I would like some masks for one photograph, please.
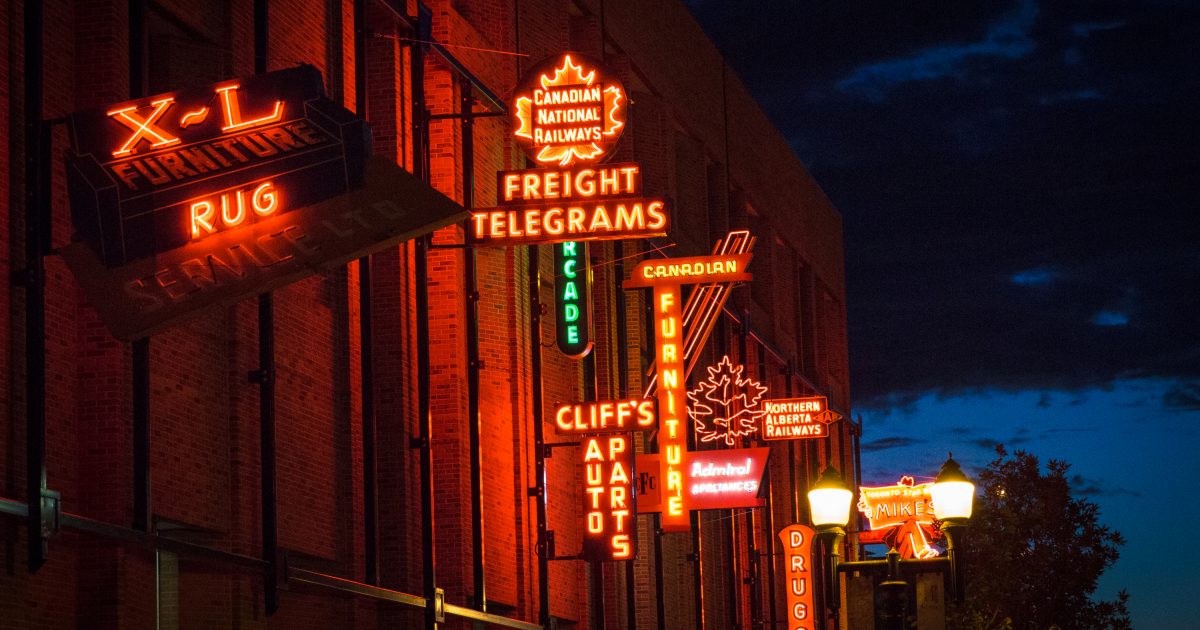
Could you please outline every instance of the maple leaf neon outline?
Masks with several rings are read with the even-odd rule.
[[[710,442],[723,439],[726,446],[734,446],[736,438],[752,434],[758,430],[760,419],[767,411],[760,408],[763,395],[768,389],[750,378],[743,378],[744,366],[734,366],[727,355],[715,366],[707,367],[708,378],[698,383],[697,388],[686,393],[690,402],[688,413],[693,420],[699,442]],[[705,420],[710,417],[715,428]]]
[[[542,146],[534,160],[543,165],[554,163],[561,167],[569,166],[577,160],[588,161],[598,158],[605,150],[595,142],[582,144]],[[582,65],[573,62],[570,54],[564,55],[562,67],[555,67],[553,77],[543,74],[538,79],[543,89],[566,85],[592,85],[595,81],[596,69],[584,74]],[[605,115],[601,135],[606,138],[616,138],[626,123],[617,117],[625,97],[621,89],[615,85],[604,89],[602,109]],[[528,97],[519,97],[515,100],[514,115],[517,122],[513,135],[532,141],[532,112],[533,100]]]

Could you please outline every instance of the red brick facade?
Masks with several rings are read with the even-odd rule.
[[[675,230],[653,243],[674,256],[704,254],[730,229],[750,228],[756,236],[753,287],[736,290],[728,309],[749,320],[748,356],[740,356],[739,324],[727,317],[717,326],[701,366],[728,352],[781,398],[785,389],[784,360],[795,358],[794,393],[827,393],[837,409],[850,410],[840,217],[681,3],[630,0],[429,0],[435,37],[496,95],[507,96],[524,67],[564,49],[603,58],[631,93],[630,123],[612,159],[641,163],[646,193],[672,199]],[[50,542],[48,562],[32,576],[25,569],[25,529],[18,519],[0,515],[0,628],[134,629],[161,628],[419,628],[421,610],[295,584],[282,587],[278,612],[266,616],[259,573],[171,552],[155,550],[65,528]],[[279,545],[293,565],[362,582],[366,572],[358,267],[353,264],[274,291]],[[257,307],[251,300],[205,314],[151,338],[152,510],[160,535],[260,558],[259,389],[246,376],[258,367]],[[534,466],[527,248],[477,250],[486,593],[489,612],[536,623],[539,612]],[[133,521],[130,346],[111,337],[60,258],[46,258],[47,478],[68,512],[125,527]],[[370,263],[377,447],[380,586],[421,595],[422,553],[419,458],[409,441],[418,434],[414,244],[410,242],[372,256]],[[706,628],[750,627],[756,616],[769,622],[768,560],[762,559],[756,584],[751,549],[767,552],[766,509],[700,513],[702,587],[696,586],[692,536],[654,534],[654,517],[641,515],[635,577],[637,628],[655,628],[660,607],[670,628],[700,628],[695,603],[700,589]],[[467,397],[464,248],[433,248],[428,257],[437,581],[450,604],[469,605],[473,591]],[[45,10],[44,114],[47,119],[129,98],[128,3],[120,0],[47,0]],[[151,94],[253,73],[253,1],[149,1],[149,90]],[[268,69],[308,63],[322,71],[329,96],[355,109],[354,0],[271,0]],[[367,113],[377,154],[414,168],[410,30],[380,0],[365,0]],[[0,8],[7,28],[0,36],[0,132],[8,149],[0,154],[0,275],[5,278],[22,265],[24,238],[22,2]],[[622,368],[632,396],[641,391],[647,360],[642,292],[627,292],[627,329],[617,332],[614,244],[593,242],[597,396],[615,399]],[[0,378],[0,498],[25,500],[25,290],[12,282],[0,295]],[[775,531],[792,521],[794,488],[803,491],[828,460],[842,470],[854,470],[851,426],[841,421],[828,442],[773,443],[769,471]],[[603,605],[606,628],[626,628],[626,573],[622,564],[603,565],[604,602],[590,601],[586,563],[560,559],[550,563],[551,614],[589,628],[592,608]],[[576,449],[558,447],[547,461],[548,519],[559,556],[577,553],[582,541],[582,474]],[[541,299],[552,315],[542,319],[544,404],[583,399],[583,365],[553,348],[553,272],[549,247],[541,247]],[[502,116],[474,122],[475,198],[478,206],[493,205],[496,170],[526,167]],[[444,118],[429,122],[429,183],[455,200],[463,200],[461,122]],[[460,76],[437,55],[425,57],[425,106],[434,114],[456,112],[460,102]],[[69,139],[59,125],[53,143],[53,246],[72,238],[62,158]],[[461,226],[437,231],[434,246],[463,243]],[[664,602],[656,602],[656,541],[661,541]],[[775,619],[783,618],[783,584],[775,580]],[[643,242],[624,241],[624,256],[646,251]],[[628,365],[617,364],[619,343],[628,347]],[[626,276],[638,257],[623,260]],[[446,627],[469,627],[451,617]]]

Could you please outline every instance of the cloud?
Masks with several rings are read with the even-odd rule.
[[[1012,60],[1025,57],[1034,50],[1035,42],[1029,35],[1038,12],[1036,4],[1031,0],[1021,0],[1015,12],[993,24],[981,40],[963,44],[946,44],[927,47],[909,56],[878,61],[858,67],[848,76],[835,83],[835,88],[842,92],[864,97],[873,102],[881,102],[890,90],[905,83],[934,80],[950,77],[962,77],[968,62],[973,58],[988,57]]]
[[[861,444],[861,450],[867,452],[874,452],[906,447],[924,443],[926,440],[904,436],[891,436],[877,439]]]
[[[1127,326],[1129,323],[1129,318],[1127,314],[1121,312],[1109,310],[1101,310],[1092,317],[1091,322],[1094,325],[1104,327],[1112,327]]]
[[[1038,267],[1024,270],[1013,274],[1008,279],[1015,285],[1027,287],[1044,287],[1050,285],[1059,278],[1060,273],[1053,269],[1045,267]]]
[[[1184,382],[1176,385],[1169,389],[1163,396],[1163,402],[1164,406],[1173,411],[1200,411],[1200,382]]]
[[[1107,485],[1099,480],[1085,477],[1075,473],[1069,477],[1068,481],[1074,493],[1087,497],[1116,497],[1127,496],[1136,498],[1144,496],[1141,492],[1129,490],[1124,488]]]
[[[1115,20],[1107,22],[1094,22],[1078,23],[1071,25],[1071,31],[1074,36],[1078,37],[1085,38],[1096,32],[1116,29],[1125,26],[1128,22],[1125,20]]]

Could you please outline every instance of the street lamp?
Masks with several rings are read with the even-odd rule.
[[[901,571],[907,569],[917,572],[937,571],[949,574],[952,597],[961,602],[962,592],[955,544],[973,512],[974,486],[951,457],[942,465],[931,491],[932,509],[939,519],[947,544],[947,558],[901,559],[898,550],[890,549],[885,560],[839,562],[841,542],[848,522],[853,493],[835,469],[828,467],[808,493],[811,520],[818,533],[818,538],[823,539],[830,556],[827,593],[829,609],[840,608],[839,572],[884,573],[888,578],[880,585],[884,593],[886,627],[904,628],[904,609],[908,584],[901,578]]]

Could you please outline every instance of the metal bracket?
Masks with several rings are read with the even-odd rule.
[[[443,588],[435,588],[433,603],[435,621],[438,623],[443,623],[446,621],[445,610],[445,593]]]
[[[485,368],[485,361],[481,359],[479,360],[468,361],[468,367],[477,369],[481,369],[481,370]]]
[[[470,301],[477,302],[480,298],[480,294],[478,291],[474,291],[467,294],[467,299]]]
[[[40,519],[43,539],[48,539],[57,535],[60,529],[61,523],[61,494],[57,491],[44,488],[41,491]]]
[[[540,497],[542,493],[541,492],[541,488],[537,487],[528,488],[527,493],[529,497]]]
[[[428,443],[428,440],[419,436],[410,438],[409,443],[410,449],[417,449],[425,447]]]
[[[270,371],[260,369],[247,372],[248,381],[255,384],[266,384],[272,381]]]

